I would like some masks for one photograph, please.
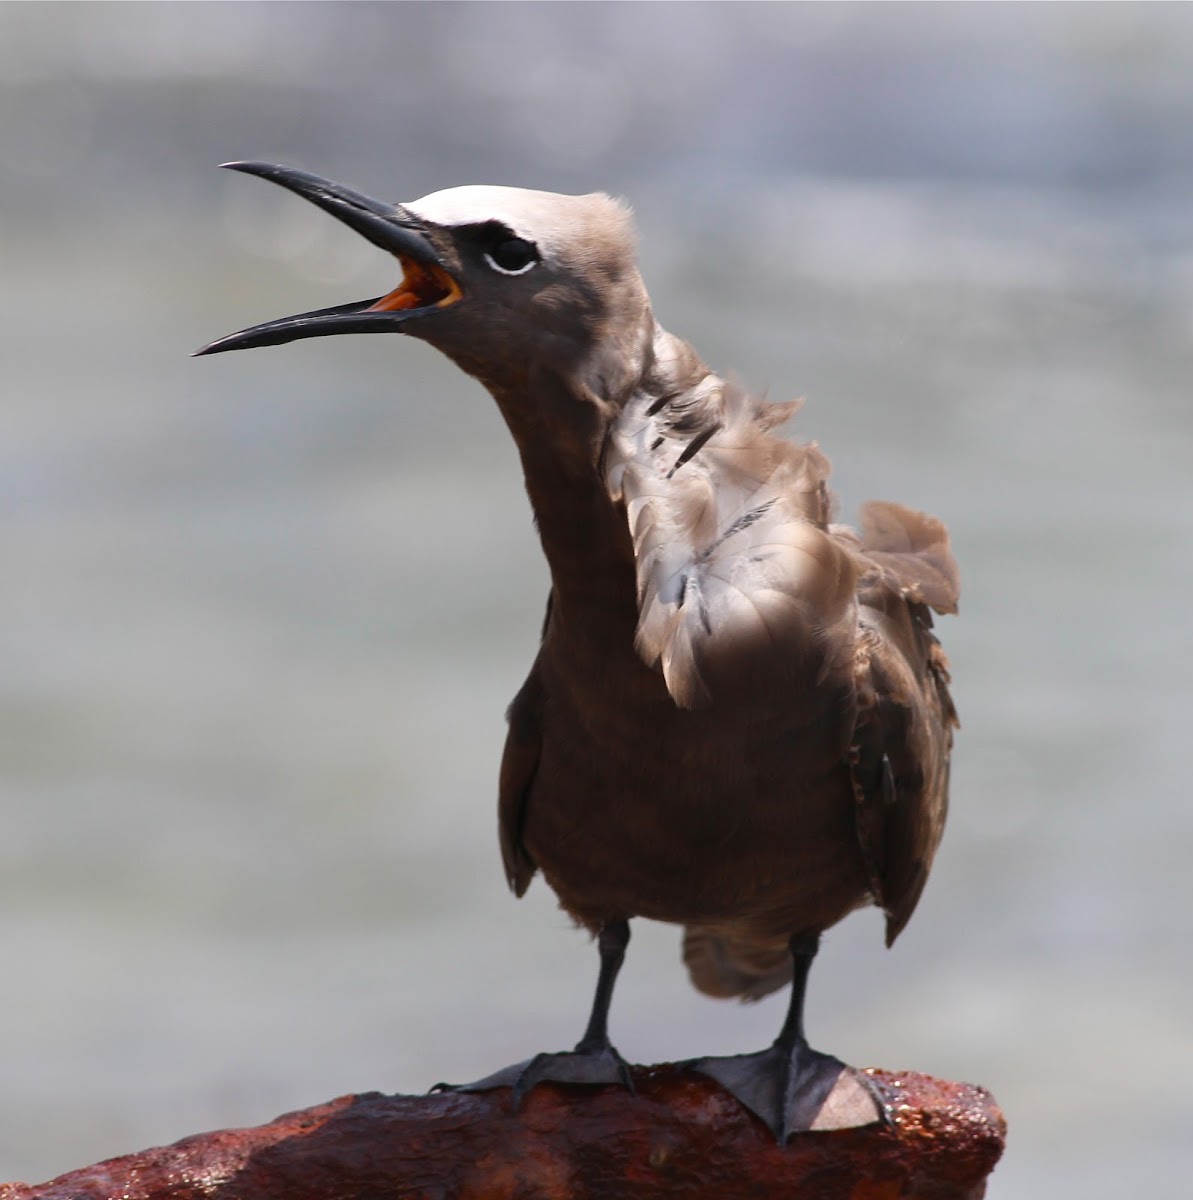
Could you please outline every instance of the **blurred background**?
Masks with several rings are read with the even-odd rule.
[[[200,361],[187,358],[200,343],[257,321],[389,290],[393,264],[325,215],[263,182],[216,169],[227,158],[276,159],[397,200],[468,181],[623,194],[635,204],[656,314],[713,363],[777,398],[809,397],[792,430],[829,451],[845,517],[866,497],[898,498],[946,518],[964,571],[962,616],[941,622],[962,715],[951,826],[917,919],[888,954],[876,911],[856,915],[826,938],[809,998],[812,1039],[850,1061],[977,1081],[992,1088],[1010,1118],[1010,1144],[991,1197],[1168,1195],[1193,1165],[1185,1110],[1193,1061],[1188,735],[1193,557],[1193,7],[1165,6],[291,4],[72,6],[0,5],[0,773],[4,821],[0,850],[0,1178],[33,1180],[212,1127],[253,1124],[348,1091],[419,1091],[577,1040],[597,960],[539,881],[520,904],[504,890],[493,807],[505,709],[532,657],[547,581],[512,446],[487,395],[426,346],[393,338],[336,338]],[[613,1037],[636,1062],[756,1049],[775,1035],[783,997],[749,1008],[702,999],[687,986],[674,929],[639,924],[614,1010]]]

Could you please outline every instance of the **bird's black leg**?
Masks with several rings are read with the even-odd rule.
[[[782,1145],[793,1132],[857,1126],[883,1119],[883,1109],[859,1074],[834,1057],[817,1052],[809,1046],[804,1031],[803,1014],[808,972],[818,948],[818,935],[797,935],[790,940],[793,976],[788,1012],[774,1045],[758,1053],[724,1057],[707,1057],[689,1062],[687,1066],[716,1080],[766,1123]]]
[[[507,1086],[512,1087],[515,1107],[536,1084],[545,1081],[594,1085],[619,1084],[633,1092],[633,1085],[626,1062],[611,1044],[607,1031],[608,1014],[615,983],[623,962],[630,935],[628,920],[617,920],[605,923],[598,936],[600,967],[591,1013],[585,1033],[572,1051],[539,1054],[529,1060],[503,1069],[474,1083],[455,1086],[449,1090],[484,1091]],[[445,1089],[449,1086],[440,1084],[434,1090]]]

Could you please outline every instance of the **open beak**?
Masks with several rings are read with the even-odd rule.
[[[341,185],[292,168],[259,162],[232,162],[223,166],[270,180],[317,205],[399,260],[404,275],[401,284],[386,296],[312,311],[260,324],[214,341],[193,352],[198,355],[280,344],[299,339],[347,333],[398,332],[406,322],[456,303],[462,294],[458,283],[445,267],[427,233],[426,224],[399,205],[385,204]]]

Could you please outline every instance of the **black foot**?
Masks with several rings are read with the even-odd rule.
[[[524,1096],[536,1085],[543,1082],[589,1085],[620,1085],[633,1093],[634,1089],[627,1064],[610,1043],[607,1032],[607,1017],[614,984],[623,960],[630,933],[628,921],[619,919],[609,921],[601,928],[598,938],[601,965],[589,1023],[582,1038],[573,1051],[540,1054],[529,1060],[503,1069],[474,1083],[459,1085],[438,1084],[431,1091],[447,1090],[481,1092],[506,1087],[512,1087],[514,1107],[519,1107]]]
[[[606,1044],[597,1048],[554,1053],[541,1053],[529,1060],[502,1069],[489,1076],[474,1082],[461,1085],[437,1084],[431,1091],[483,1092],[504,1087],[512,1087],[514,1108],[518,1108],[526,1094],[536,1085],[543,1082],[597,1086],[615,1084],[633,1092],[634,1088],[627,1063],[611,1045]]]
[[[885,1121],[885,1111],[861,1074],[834,1058],[799,1044],[792,1050],[776,1045],[758,1053],[724,1057],[708,1057],[690,1061],[684,1065],[716,1080],[769,1127],[782,1146],[794,1132],[855,1127]]]

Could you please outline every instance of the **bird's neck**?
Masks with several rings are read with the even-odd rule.
[[[609,433],[628,403],[645,392],[657,395],[678,394],[693,388],[710,373],[688,345],[654,324],[653,319],[636,366],[615,378],[534,369],[515,388],[489,385],[517,445],[523,467],[525,484],[552,579],[554,611],[559,618],[581,617],[586,624],[596,619],[624,624],[631,633],[638,616],[633,544],[623,504],[611,497],[603,463]]]
[[[491,388],[519,450],[526,489],[552,579],[553,610],[560,619],[602,608],[611,616],[624,610],[624,620],[635,620],[633,550],[624,515],[611,499],[601,477],[601,454],[610,416],[609,407],[559,378],[541,375],[528,388],[507,389]]]

